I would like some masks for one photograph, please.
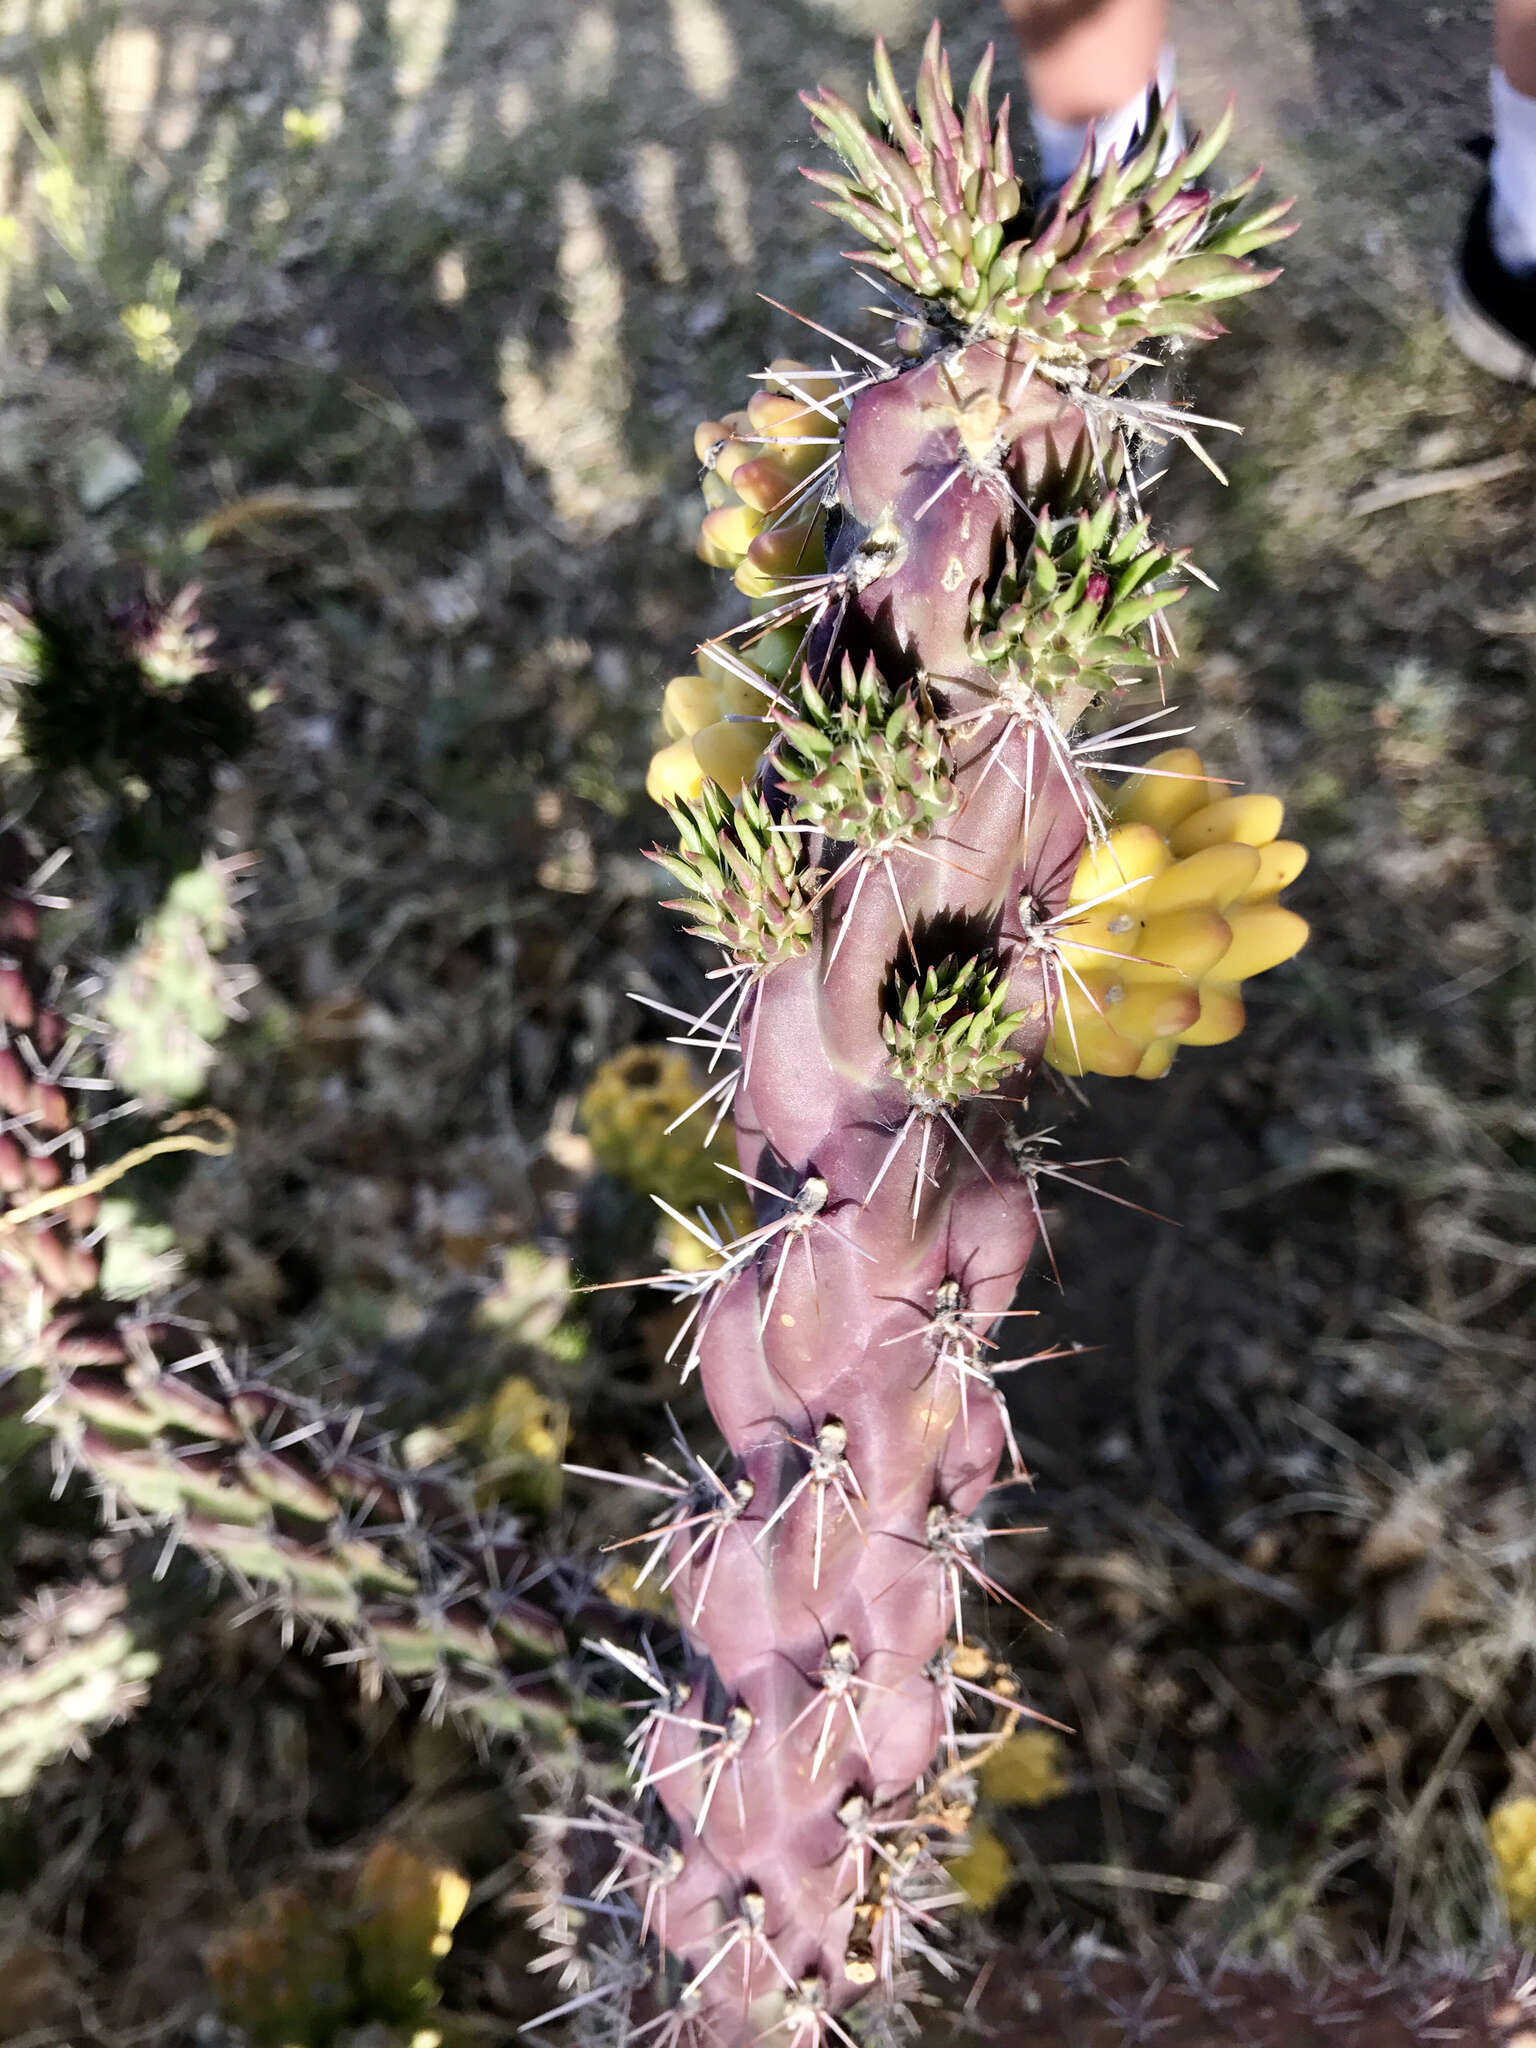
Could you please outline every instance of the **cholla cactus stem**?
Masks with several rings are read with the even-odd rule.
[[[1023,1476],[994,1345],[1042,1223],[1039,1177],[1078,1178],[1013,1127],[1047,1053],[1063,1072],[1161,1073],[1179,1041],[1218,1042],[1242,1021],[1236,984],[1293,951],[1298,933],[1269,903],[1300,866],[1269,798],[1216,803],[1198,759],[1159,758],[1112,800],[1095,779],[1132,736],[1078,734],[1092,705],[1170,657],[1163,620],[1184,558],[1149,539],[1132,458],[1146,441],[1195,438],[1204,418],[1136,399],[1124,381],[1152,343],[1218,332],[1210,305],[1265,281],[1245,256],[1280,232],[1278,217],[1199,183],[1219,134],[1164,168],[1165,114],[1129,163],[1078,171],[1054,211],[1031,225],[983,68],[961,113],[935,32],[924,53],[914,116],[879,49],[873,123],[825,93],[812,109],[847,170],[816,175],[840,217],[877,245],[870,260],[923,302],[897,322],[893,360],[860,349],[857,375],[772,365],[769,401],[703,429],[706,559],[733,570],[755,613],[726,635],[767,686],[701,649],[701,676],[668,685],[668,733],[649,785],[679,816],[687,915],[721,954],[719,994],[684,1031],[742,1059],[729,1091],[756,1226],[726,1243],[698,1229],[721,1263],[704,1283],[659,1277],[690,1306],[673,1344],[699,1376],[751,1508],[727,1525],[675,1495],[670,1556],[694,1654],[684,1701],[649,1687],[646,1775],[671,1819],[683,1865],[667,1886],[666,1962],[643,2026],[619,1994],[616,2040],[708,2028],[719,2048],[846,2037],[839,2016],[876,1983],[894,2004],[911,1963],[933,1962],[949,1888],[928,1844],[962,1826],[967,1797],[949,1775],[1027,1712],[1016,1678],[974,1643],[962,1606],[976,1592],[1026,1608],[978,1559],[999,1464]],[[835,416],[841,444],[822,484],[813,397]],[[679,1973],[697,2006],[666,1998]]]

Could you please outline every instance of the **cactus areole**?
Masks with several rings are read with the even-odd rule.
[[[635,1927],[568,2004],[606,2041],[814,2044],[857,2039],[939,1948],[947,1885],[933,1846],[963,1827],[966,1762],[1028,1710],[1009,1671],[977,1648],[969,1594],[997,1590],[978,1560],[993,1483],[1019,1474],[994,1340],[1040,1231],[1037,1185],[1049,1159],[1019,1121],[1044,1056],[1073,1072],[1161,1073],[1181,1039],[1231,1035],[1237,981],[1295,950],[1306,928],[1270,900],[1301,865],[1269,798],[1231,804],[1192,753],[1157,754],[1111,791],[1124,748],[1158,729],[1156,684],[1182,560],[1150,539],[1135,477],[1145,451],[1208,424],[1135,388],[1172,343],[1219,334],[1211,303],[1266,282],[1247,253],[1284,233],[1280,208],[1247,209],[1252,179],[1216,195],[1201,180],[1226,131],[1171,156],[1163,114],[1130,157],[1095,174],[1087,156],[1053,206],[1032,220],[982,68],[958,111],[935,27],[910,107],[880,45],[867,119],[827,92],[806,103],[846,170],[809,173],[893,284],[890,354],[839,344],[831,367],[776,362],[745,409],[702,427],[706,559],[734,569],[752,613],[667,689],[668,734],[649,785],[672,809],[678,844],[661,854],[692,927],[720,949],[717,1001],[689,1030],[735,1070],[709,1099],[733,1116],[757,1223],[700,1274],[660,1276],[688,1305],[677,1354],[699,1376],[729,1457],[674,1514],[670,1580],[695,1661],[677,1685],[657,1684],[634,1754],[667,1826],[619,1838]],[[1119,731],[1083,719],[1124,685],[1152,680],[1152,714]]]

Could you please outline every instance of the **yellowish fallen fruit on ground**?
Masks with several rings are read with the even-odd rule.
[[[1069,1788],[1062,1737],[1050,1729],[1036,1728],[1018,1731],[982,1760],[977,1775],[983,1797],[999,1806],[1039,1806],[1063,1795]]]
[[[1057,927],[1058,973],[1046,1058],[1062,1072],[1161,1078],[1180,1045],[1217,1045],[1239,1035],[1245,1020],[1241,983],[1292,958],[1309,936],[1306,921],[1274,900],[1306,866],[1306,849],[1277,837],[1284,817],[1280,799],[1266,793],[1227,791],[1191,748],[1160,752],[1107,805],[1114,823],[1104,840],[1084,851],[1067,900],[1081,915]]]
[[[973,1823],[968,1831],[968,1848],[960,1856],[946,1861],[945,1874],[962,1891],[977,1910],[986,1911],[1006,1892],[1013,1873],[1013,1860],[1006,1846],[993,1830],[983,1824]]]
[[[659,1195],[689,1215],[698,1204],[712,1205],[741,1184],[720,1171],[719,1161],[734,1163],[735,1151],[730,1122],[724,1122],[706,1147],[711,1112],[707,1107],[687,1116],[708,1082],[680,1048],[645,1043],[628,1047],[601,1063],[581,1098],[580,1114],[595,1156],[602,1168],[642,1195]]]
[[[1518,1933],[1536,1933],[1536,1798],[1525,1796],[1506,1800],[1491,1813],[1486,1825],[1495,1871],[1512,1929]]]
[[[365,1989],[374,1998],[399,2011],[432,1997],[433,1961],[449,1954],[454,1930],[467,1904],[471,1886],[461,1872],[429,1861],[399,1843],[386,1840],[374,1847],[359,1872],[352,1896],[357,1918],[353,1937]]]

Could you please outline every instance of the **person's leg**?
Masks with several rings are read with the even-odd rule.
[[[1495,13],[1494,68],[1491,81],[1495,136],[1491,165],[1492,195],[1490,229],[1494,245],[1505,265],[1517,270],[1536,269],[1536,0],[1497,0]]]
[[[1482,368],[1503,379],[1536,389],[1536,0],[1495,0],[1494,62],[1490,82],[1495,137],[1487,179],[1475,198],[1451,274],[1446,310],[1452,336],[1464,353]]]
[[[1527,96],[1536,97],[1536,0],[1496,0],[1495,19],[1495,62],[1516,90]]]
[[[1098,161],[1123,154],[1145,119],[1149,92],[1155,82],[1166,97],[1172,86],[1172,51],[1166,47],[1168,0],[1003,0],[1018,33],[1035,135],[1040,155],[1042,194],[1047,196],[1066,181],[1082,152],[1090,125],[1094,128]]]
[[[1006,8],[1018,31],[1032,107],[1054,122],[1082,125],[1110,114],[1145,90],[1156,75],[1167,34],[1167,0],[1006,0]]]

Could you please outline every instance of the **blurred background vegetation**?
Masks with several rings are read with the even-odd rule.
[[[0,0],[0,738],[7,810],[68,859],[51,928],[115,1079],[149,1115],[207,1100],[237,1127],[231,1157],[160,1161],[119,1184],[107,1223],[117,1292],[158,1294],[305,1389],[374,1405],[423,1459],[454,1447],[553,1552],[632,1532],[623,1501],[559,1472],[667,1447],[668,1321],[651,1300],[571,1288],[653,1269],[656,1190],[689,1202],[698,1162],[660,1145],[670,1068],[602,1064],[661,1030],[625,993],[683,1002],[703,986],[640,850],[662,827],[642,788],[661,686],[734,603],[694,558],[693,420],[739,402],[752,368],[814,343],[760,293],[858,336],[863,293],[795,172],[810,147],[794,91],[818,79],[859,94],[873,30],[911,56],[927,18],[912,0],[121,0]],[[1227,489],[1179,464],[1159,491],[1164,524],[1220,583],[1185,604],[1175,696],[1219,770],[1288,792],[1314,945],[1261,987],[1239,1043],[1182,1058],[1169,1080],[1041,1095],[1066,1157],[1124,1157],[1109,1186],[1181,1227],[1074,1194],[1050,1220],[1066,1294],[1032,1281],[1028,1350],[1077,1339],[1095,1353],[1012,1382],[1043,1534],[994,1567],[1056,1631],[993,1631],[1071,1740],[1036,1739],[995,1766],[966,1880],[978,1903],[962,1945],[1091,1931],[1132,1950],[1203,1939],[1246,1953],[1423,1955],[1536,1928],[1535,1004],[1536,409],[1454,358],[1435,312],[1437,277],[1474,176],[1458,145],[1481,125],[1486,42],[1480,10],[1388,0],[1186,0],[1177,20],[1187,102],[1199,120],[1237,93],[1239,158],[1299,197],[1286,275],[1187,369],[1201,408],[1240,422]],[[253,1620],[129,1530],[103,1536],[83,1485],[51,1497],[47,1454],[16,1405],[1,1421],[0,1572],[14,1674],[72,1640],[97,1690],[71,1694],[91,1754],[0,1767],[0,2040],[73,2043],[503,2039],[530,2009],[520,1903],[541,1881],[516,1773]],[[368,1959],[363,1895],[402,1915],[401,1978]],[[970,3],[945,20],[959,74],[1004,24]],[[47,1590],[87,1566],[108,1593],[62,1623]]]

